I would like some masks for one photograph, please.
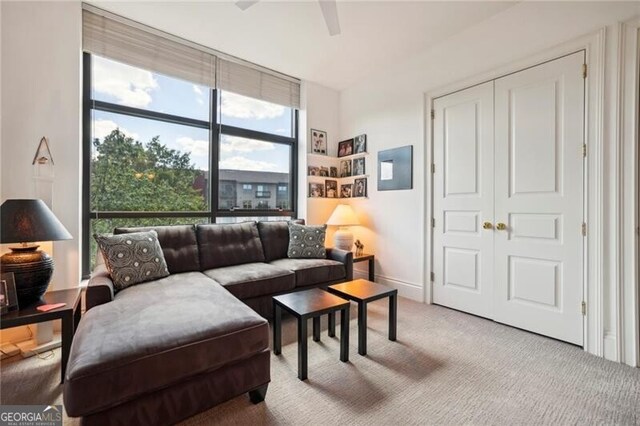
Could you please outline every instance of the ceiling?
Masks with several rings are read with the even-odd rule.
[[[457,1],[441,2],[413,1],[338,1],[337,7],[342,31],[340,35],[329,37],[318,1],[278,2],[263,0],[243,12],[232,1],[218,2],[134,2],[90,1],[96,6],[167,32],[289,75],[339,90],[349,87],[367,75],[383,72],[386,64],[406,60],[415,54],[498,13],[514,4],[510,2],[476,1],[466,2]]]

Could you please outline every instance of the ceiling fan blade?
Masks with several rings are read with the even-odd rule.
[[[318,0],[325,21],[330,35],[332,36],[340,34],[340,25],[337,10],[336,0]]]
[[[258,3],[259,0],[239,0],[235,2],[235,3],[237,7],[244,11],[253,5],[257,3]]]

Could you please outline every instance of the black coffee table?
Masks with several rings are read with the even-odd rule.
[[[343,363],[348,361],[349,334],[349,324],[350,302],[320,289],[312,289],[285,294],[273,297],[274,312],[273,345],[274,354],[281,355],[281,322],[282,308],[297,318],[298,336],[298,379],[303,380],[307,379],[308,361],[307,332],[307,320],[313,317],[313,341],[320,341],[320,317],[325,314],[330,314],[334,316],[334,328],[333,335],[335,335],[335,312],[340,311],[341,315],[340,350],[340,359]]]
[[[356,280],[334,285],[328,287],[328,291],[340,297],[354,301],[358,304],[358,353],[365,356],[367,352],[367,303],[387,297],[389,297],[389,323],[388,338],[392,341],[396,341],[397,323],[397,289],[390,288],[386,286],[362,279]],[[334,314],[329,314],[329,335],[334,334],[335,324],[335,319]]]

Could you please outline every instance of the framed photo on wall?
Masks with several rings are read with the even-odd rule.
[[[326,198],[338,198],[338,185],[336,180],[325,180],[325,190]]]
[[[349,139],[338,143],[338,157],[343,157],[351,155],[355,152],[353,151],[354,147],[354,141],[353,139]]]
[[[330,167],[329,177],[336,178],[338,177],[338,168],[336,167]]]
[[[353,192],[353,197],[367,197],[367,178],[358,178],[360,179],[355,179],[354,183]]]
[[[366,139],[366,134],[361,134],[363,135],[356,136],[354,139],[354,153],[357,154],[363,153],[367,152]]]
[[[313,129],[310,130],[311,152],[314,154],[327,155],[327,133],[324,131]]]
[[[340,198],[351,198],[352,196],[352,192],[353,184],[342,184],[340,187]]]
[[[363,157],[359,158],[353,159],[352,174],[354,176],[365,175],[366,171],[365,170],[365,159],[366,158]]]
[[[324,196],[324,184],[322,183],[309,183],[309,197],[312,198],[323,198]]]
[[[350,177],[352,174],[352,161],[350,160],[341,160],[340,162],[339,177],[341,178],[346,177]]]

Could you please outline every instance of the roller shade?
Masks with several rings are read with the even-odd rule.
[[[145,69],[146,70],[163,74],[210,87],[216,87],[216,56],[209,53],[157,34],[92,12],[87,10],[83,10],[83,50],[87,52]]]
[[[83,5],[83,50],[88,52],[154,72],[167,75],[210,87],[224,90],[289,107],[300,109],[300,81],[296,79],[260,66],[202,46],[88,5]]]
[[[219,88],[242,95],[281,105],[298,109],[300,108],[300,82],[295,80],[277,76],[243,64],[224,59],[218,58],[217,69],[217,83]]]

